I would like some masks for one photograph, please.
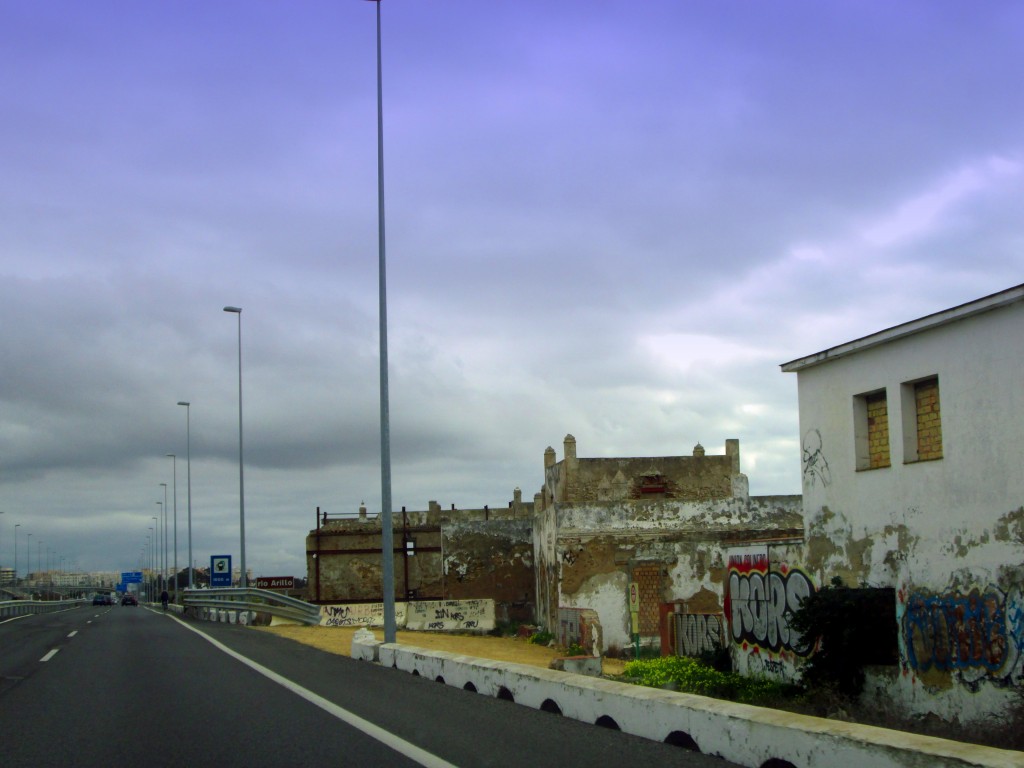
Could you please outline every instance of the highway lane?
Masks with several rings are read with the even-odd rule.
[[[59,652],[68,642],[100,612],[111,610],[107,607],[80,606],[69,610],[45,614],[14,617],[0,622],[0,697],[8,689],[28,677],[41,668],[40,659],[55,650]]]
[[[94,614],[57,654],[0,694],[0,723],[3,730],[2,766],[96,766],[251,766],[356,764],[410,766],[417,765],[355,729],[340,726],[332,716],[225,656],[201,637],[186,630],[168,616],[141,608],[117,607]],[[7,656],[11,640],[20,633],[7,631],[1,637],[0,655]],[[24,622],[16,628],[34,637],[46,634]]]
[[[14,631],[0,624],[0,659],[21,636],[34,637],[32,656],[50,640],[62,649],[47,662],[36,661],[0,692],[1,763],[5,766],[215,765],[219,766],[420,765],[490,766],[659,764],[729,768],[724,761],[603,729],[324,652],[245,627],[178,620],[143,608],[120,607],[82,612],[77,622],[63,613],[65,625],[47,630],[25,625]],[[383,730],[368,736],[360,717]],[[65,637],[76,622],[80,627],[76,636]]]

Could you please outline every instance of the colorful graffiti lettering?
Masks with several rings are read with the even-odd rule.
[[[790,629],[789,620],[804,599],[815,590],[809,578],[799,570],[773,571],[769,572],[767,558],[744,556],[744,560],[730,560],[729,589],[727,607],[733,641],[738,644],[744,643],[775,652],[787,650],[800,655],[807,655],[811,649],[798,633]]]
[[[717,614],[673,614],[675,623],[676,651],[678,655],[698,656],[707,651],[715,650],[722,647],[725,636],[723,629],[722,617]]]
[[[907,658],[910,667],[919,671],[934,669],[945,671],[971,669],[982,669],[992,674],[1004,668],[1011,650],[1011,638],[1008,638],[1004,596],[999,590],[992,588],[983,593],[976,589],[966,595],[958,594],[935,595],[912,593],[907,601],[903,624]]]

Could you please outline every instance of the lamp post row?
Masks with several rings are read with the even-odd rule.
[[[239,415],[239,509],[240,531],[240,561],[241,573],[240,584],[244,589],[247,585],[245,538],[243,433],[241,316],[242,308],[233,306],[225,306],[223,311],[238,315],[238,393]],[[182,400],[176,404],[186,408],[187,519],[188,559],[188,589],[194,588],[192,532],[191,461],[190,410],[191,402]],[[173,478],[174,486],[174,560],[175,588],[177,588],[178,562],[177,557],[177,504],[176,481],[176,454],[165,454],[174,459]],[[165,490],[164,512],[167,508],[166,497],[166,484],[162,484]],[[165,568],[166,566],[166,526],[165,528]]]

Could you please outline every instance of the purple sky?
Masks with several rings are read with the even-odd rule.
[[[647,2],[383,0],[383,28],[393,496],[396,507],[505,505],[518,485],[529,500],[542,484],[542,450],[572,432],[582,456],[687,455],[698,440],[713,454],[737,437],[753,494],[800,493],[796,383],[778,364],[1023,282],[1024,104],[1021,95],[1024,6],[1015,2],[772,2],[653,0]],[[222,306],[243,306],[247,562],[256,575],[305,574],[304,541],[318,505],[333,513],[379,508],[375,6],[362,0],[271,2],[107,2],[0,0],[0,550],[0,565],[12,565],[16,522],[23,570],[26,533],[60,556],[88,571],[134,569],[178,453],[179,563],[184,566],[185,413],[178,400],[192,404],[193,540],[196,560],[238,551],[237,324]]]

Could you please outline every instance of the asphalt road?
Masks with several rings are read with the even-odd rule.
[[[622,766],[635,765],[731,767],[726,761],[586,724],[321,651],[245,627],[188,621],[149,608],[87,607],[0,623],[0,764],[5,768],[49,766],[115,767],[122,766],[391,766]]]

